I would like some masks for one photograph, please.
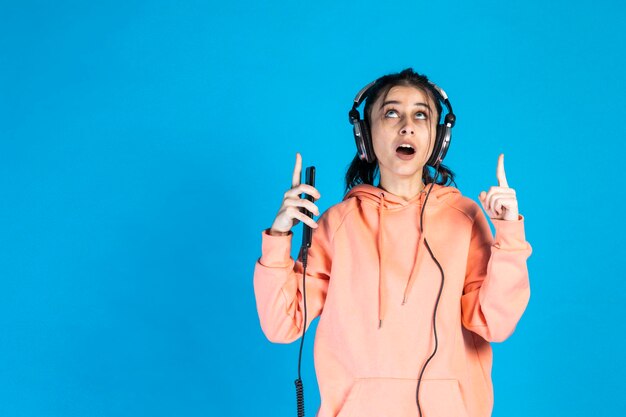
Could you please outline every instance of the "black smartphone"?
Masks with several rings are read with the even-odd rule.
[[[311,246],[312,234],[313,231],[312,228],[303,222],[304,227],[303,231],[302,240],[302,246],[308,248]],[[311,166],[306,168],[305,183],[314,187],[315,185],[315,166]],[[314,203],[314,197],[304,193],[300,196]],[[313,219],[313,214],[305,208],[300,208],[303,213]]]

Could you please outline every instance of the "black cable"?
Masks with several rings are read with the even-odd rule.
[[[418,382],[416,392],[416,398],[419,416],[422,417],[422,413],[419,398],[419,392],[423,374],[429,362],[436,354],[438,346],[438,340],[436,328],[436,315],[439,302],[442,293],[444,282],[444,272],[441,266],[435,257],[427,241],[424,236],[424,242],[432,258],[437,265],[441,273],[441,283],[433,314],[433,327],[435,342],[435,346],[433,351],[429,358],[427,359],[422,368],[418,378]],[[439,164],[436,165],[436,174],[426,196],[421,212],[420,219],[420,229],[423,236],[423,216],[427,200],[439,174]]]
[[[299,351],[298,366],[298,379],[295,380],[297,403],[297,413],[298,417],[304,417],[305,414],[304,409],[304,403],[303,386],[301,378],[301,362],[307,319],[306,292],[306,287],[305,282],[308,251],[308,246],[303,245],[301,249],[301,256],[303,267],[303,291],[304,313],[304,320],[302,326],[302,333]]]
[[[308,247],[303,245],[301,249],[301,256],[303,267],[303,293],[304,317],[301,340],[299,351],[298,364],[298,377],[295,381],[297,404],[297,413],[298,417],[304,417],[305,413],[304,406],[303,386],[301,378],[301,361],[304,341],[307,321],[306,288],[306,270],[308,254]],[[439,268],[442,276],[441,284],[433,313],[433,326],[435,341],[435,347],[431,355],[424,364],[419,375],[416,396],[419,416],[422,417],[421,407],[419,401],[419,391],[423,374],[430,360],[435,356],[438,346],[438,340],[436,328],[436,314],[441,294],[443,289],[444,279],[444,272],[441,266],[435,257],[426,239],[424,238],[425,244],[431,256]],[[423,236],[423,218],[425,206],[435,182],[439,175],[439,163],[436,168],[436,175],[428,191],[421,211],[420,220],[420,229]]]

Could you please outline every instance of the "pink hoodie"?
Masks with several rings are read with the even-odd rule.
[[[307,327],[315,317],[320,316],[314,344],[314,356],[321,401],[317,417],[401,417],[418,416],[416,391],[419,372],[435,346],[432,322],[436,299],[441,285],[441,272],[429,254],[420,231],[420,213],[427,189],[408,202],[372,185],[360,185],[353,188],[340,203],[330,208],[319,217],[309,252],[306,281]],[[501,342],[511,335],[527,305],[530,293],[526,261],[533,249],[525,239],[523,215],[516,221],[492,220],[496,231],[495,241],[481,207],[454,188],[435,184],[426,204],[423,224],[425,239],[444,271],[445,279],[436,317],[437,352],[426,368],[420,387],[420,405],[424,417],[486,417],[491,415],[493,400],[491,375],[492,351],[489,342]],[[302,264],[290,258],[291,236],[270,236],[265,229],[262,236],[262,255],[255,266],[254,287],[261,327],[271,342],[290,343],[300,338],[303,323]]]

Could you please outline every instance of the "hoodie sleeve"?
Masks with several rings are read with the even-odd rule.
[[[497,234],[494,241],[486,218],[482,210],[478,209],[473,224],[463,293],[461,303],[463,325],[490,342],[501,342],[508,338],[513,332],[529,301],[530,293],[528,272],[526,260],[533,251],[530,245],[525,239],[524,218],[521,214],[516,221],[492,220]]]
[[[290,257],[292,234],[284,236],[271,236],[266,228],[262,233],[262,254],[255,266],[253,283],[258,313],[262,330],[269,340],[276,343],[290,343],[301,336],[304,317],[303,288],[303,265],[300,259],[295,261]],[[331,263],[330,242],[327,212],[317,220],[318,228],[313,231],[311,246],[309,250],[306,274],[307,328],[313,319],[321,314],[327,293]]]

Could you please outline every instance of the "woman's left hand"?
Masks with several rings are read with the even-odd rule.
[[[504,154],[499,154],[497,169],[496,173],[498,182],[498,186],[492,186],[488,192],[482,191],[479,195],[479,199],[483,207],[491,219],[514,221],[518,220],[519,213],[515,190],[509,187],[506,178],[504,166]]]

